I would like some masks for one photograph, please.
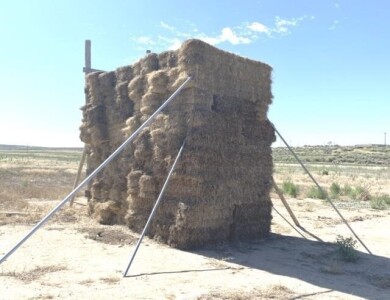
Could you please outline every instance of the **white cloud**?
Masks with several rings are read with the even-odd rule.
[[[203,34],[199,34],[194,37],[198,39],[199,39],[211,45],[216,45],[220,43],[221,42],[219,38],[218,37],[214,37],[206,36],[206,35],[202,33]]]
[[[226,27],[222,29],[222,32],[220,36],[220,41],[223,42],[227,41],[228,42],[234,45],[243,44],[248,44],[252,42],[250,39],[244,36],[240,36],[235,33],[231,28],[227,27]]]
[[[293,18],[291,19],[283,19],[278,16],[275,19],[275,27],[273,30],[274,32],[281,33],[289,33],[291,27],[294,27],[298,25],[298,19]]]
[[[305,16],[307,15],[297,18],[284,19],[278,16],[275,17],[275,21],[274,28],[271,30],[275,33],[284,34],[290,34],[292,28],[297,26],[303,21],[307,19],[312,20],[316,19],[315,18],[314,16]]]
[[[269,28],[263,24],[258,22],[253,22],[247,26],[249,29],[255,32],[264,33],[269,34],[270,32]]]
[[[168,50],[176,50],[181,47],[182,42],[180,39],[176,38],[169,38],[159,35],[158,38],[160,42],[166,46],[165,48],[168,48]]]
[[[175,27],[171,26],[166,23],[162,21],[160,21],[160,26],[163,28],[173,32],[176,31]]]
[[[208,36],[204,34],[198,34],[194,36],[194,37],[204,41],[212,45],[216,45],[222,43],[227,42],[234,45],[244,44],[248,44],[252,42],[253,42],[250,38],[244,35],[237,34],[233,29],[229,27],[226,27],[221,30],[221,33],[217,36]]]
[[[177,49],[185,39],[196,38],[204,41],[212,45],[216,45],[224,43],[228,43],[234,45],[250,44],[256,41],[260,36],[273,37],[280,35],[290,34],[293,28],[297,27],[303,20],[313,20],[315,16],[304,16],[296,18],[282,18],[277,16],[271,24],[265,24],[257,21],[249,22],[245,22],[233,27],[229,26],[223,27],[219,33],[211,34],[207,34],[200,31],[195,24],[191,23],[186,24],[187,30],[180,31],[175,27],[163,21],[160,21],[160,27],[166,32],[161,34],[154,38],[147,36],[142,36],[131,39],[135,42],[140,45],[154,46],[156,52],[157,51],[168,49]]]
[[[151,37],[147,36],[139,36],[141,37],[136,37],[131,39],[138,44],[147,45],[155,45],[155,42]]]
[[[178,38],[173,39],[171,42],[171,46],[170,44],[169,50],[175,50],[179,49],[182,43]]]

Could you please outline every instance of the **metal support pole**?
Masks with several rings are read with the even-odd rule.
[[[277,129],[273,126],[275,131],[287,147],[292,154],[312,180],[324,196],[326,194],[322,188],[315,179],[306,167],[292,149],[289,145],[281,135]],[[326,196],[327,201],[328,201],[339,216],[355,237],[360,243],[367,251],[369,254],[373,254],[372,253],[354,231],[350,226],[347,221],[340,212],[328,196]]]
[[[305,239],[307,239],[304,235],[293,226],[274,206],[272,206],[272,209],[287,223],[300,235]]]
[[[123,277],[127,277],[127,274],[135,257],[144,237],[158,208],[160,203],[162,199],[162,197],[168,184],[171,176],[180,157],[184,147],[185,143],[185,141],[184,141],[171,168],[169,172],[162,188],[154,206],[150,215],[142,232],[134,250],[131,257],[123,276]]]
[[[137,137],[141,130],[154,120],[154,119],[185,86],[191,79],[190,75],[177,90],[155,111],[134,133],[120,146],[99,166],[87,177],[69,194],[53,209],[38,223],[33,227],[29,233],[25,236],[8,252],[0,259],[0,264],[2,263],[13,253],[31,236],[43,225],[61,208],[85,186],[89,182],[119,154],[129,143]]]
[[[285,198],[282,192],[276,184],[276,183],[273,178],[273,186],[275,191],[278,195],[285,207],[291,217],[293,221],[296,226],[301,227],[301,226],[298,220],[292,210]]]

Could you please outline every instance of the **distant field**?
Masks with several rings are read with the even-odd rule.
[[[50,148],[0,145],[0,210],[7,210],[18,209],[31,199],[57,200],[62,198],[71,191],[77,168],[82,152],[82,148]],[[390,147],[371,146],[361,147],[316,146],[294,148],[294,150],[320,184],[329,192],[332,185],[337,185],[344,190],[350,189],[351,198],[360,198],[352,194],[356,190],[371,196],[390,194]],[[301,199],[309,197],[313,184],[287,148],[273,148],[274,170],[274,177],[277,184],[281,187],[287,182],[296,185],[298,190],[296,198]]]
[[[315,146],[293,147],[294,151],[303,162],[319,164],[366,165],[390,166],[390,146],[385,147],[380,145],[376,146]],[[83,149],[81,148],[60,148],[38,147],[4,145],[0,145],[0,159],[10,159],[31,158],[55,160],[79,160]],[[276,147],[272,149],[273,159],[275,163],[297,163],[297,161],[286,147]]]
[[[338,165],[342,164],[353,165],[367,165],[390,166],[390,146],[385,147],[379,145],[377,146],[315,146],[297,147],[293,148],[294,151],[302,161],[309,163],[333,164]],[[296,160],[287,148],[283,147],[273,148],[273,158],[275,163],[297,163]]]
[[[61,199],[69,193],[72,189],[77,169],[82,153],[82,149],[72,148],[49,148],[0,145],[0,211],[8,211],[29,212],[27,219],[31,222],[39,220],[43,214],[47,211],[46,204],[42,206],[33,204],[37,201],[41,202]],[[7,215],[0,214],[0,224],[8,221]],[[21,221],[26,221],[22,214]]]
[[[297,147],[292,149],[305,165],[314,177],[328,194],[337,201],[345,201],[354,200],[349,204],[358,205],[376,206],[383,208],[389,207],[390,193],[390,187],[388,183],[390,180],[390,147],[378,146],[350,146],[346,147],[334,146],[313,146],[309,147]],[[323,196],[316,194],[314,184],[294,157],[287,148],[273,148],[274,172],[274,176],[275,180],[279,186],[292,189],[291,194],[297,194],[293,197],[299,199],[316,197],[323,198]],[[364,202],[358,204],[359,200]]]
[[[4,145],[0,145],[0,161],[7,161],[12,162],[14,159],[16,163],[21,163],[24,161],[30,161],[35,159],[39,161],[47,160],[60,161],[76,161],[80,160],[80,157],[83,150],[82,148],[54,148],[38,147],[20,146]]]

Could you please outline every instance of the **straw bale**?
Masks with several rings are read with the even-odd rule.
[[[141,198],[142,196],[142,194],[155,193],[157,192],[157,188],[155,178],[149,175],[142,175],[139,180],[140,192]]]
[[[128,101],[130,100],[128,96],[128,82],[124,81],[120,82],[117,82],[119,83],[115,86],[115,90],[117,94],[117,102],[119,102],[124,101],[122,102]],[[125,105],[124,108],[126,108]]]
[[[173,68],[177,66],[178,58],[177,52],[169,51],[165,51],[167,52],[163,52],[158,55],[159,64],[161,69],[169,69]]]
[[[142,114],[141,121],[143,121],[143,122],[154,113],[156,109],[154,107],[150,106],[144,106],[142,107],[141,107],[140,111]]]
[[[159,66],[159,63],[157,54],[153,53],[149,53],[145,58],[140,61],[141,63],[141,75],[144,75],[156,70],[158,70]]]
[[[161,94],[166,94],[168,91],[167,86],[169,79],[165,71],[161,70],[160,70],[148,74],[148,79],[147,79],[149,87],[148,93],[152,93]]]
[[[136,102],[140,101],[144,93],[145,84],[145,80],[144,76],[137,75],[130,81],[128,85],[128,89],[129,93],[128,94],[130,99]]]
[[[124,82],[128,82],[132,79],[133,75],[133,68],[130,66],[122,66],[124,67],[117,68],[116,71],[116,77],[118,81],[119,82],[123,81]]]
[[[160,94],[154,93],[148,91],[145,95],[143,95],[141,102],[141,107],[148,106],[153,107],[155,111],[160,105],[161,105],[164,99]]]
[[[95,205],[94,212],[94,217],[96,217],[98,221],[102,224],[112,225],[113,224],[118,223],[118,214],[121,209],[117,202],[111,201],[112,200],[104,202],[99,202]]]
[[[272,103],[271,80],[272,68],[263,63],[250,60],[215,48],[199,40],[188,40],[178,51],[170,51],[159,54],[149,54],[133,65],[119,68],[114,72],[100,72],[86,75],[86,90],[88,101],[82,109],[83,113],[80,137],[88,145],[87,169],[90,173],[131,134],[191,75],[193,78],[180,93],[138,136],[126,149],[89,187],[89,212],[102,223],[123,223],[137,231],[141,231],[149,215],[182,142],[186,140],[185,149],[165,192],[161,205],[151,225],[148,235],[177,248],[192,248],[215,242],[240,239],[263,238],[269,234],[271,219],[271,203],[269,197],[272,179],[272,166],[271,145],[275,138],[273,126],[267,119],[268,106]]]

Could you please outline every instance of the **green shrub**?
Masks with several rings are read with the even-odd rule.
[[[358,258],[358,254],[355,248],[357,242],[351,237],[349,238],[344,238],[343,236],[339,235],[338,234],[336,241],[337,246],[338,244],[338,248],[337,250],[342,260],[348,262],[356,262]]]
[[[385,204],[390,205],[390,195],[388,194],[384,194],[380,195],[376,197],[375,198],[379,199],[385,202]]]
[[[389,199],[382,196],[376,196],[378,197],[373,197],[370,201],[371,208],[379,210],[384,210],[388,208],[388,206],[385,199]]]
[[[289,181],[284,181],[282,185],[282,189],[284,193],[289,195],[293,197],[297,197],[299,193],[299,186],[294,184],[293,182]]]
[[[339,198],[339,197],[341,193],[341,189],[340,185],[336,183],[332,183],[330,187],[330,191],[332,198],[336,199]]]
[[[329,171],[325,169],[321,171],[321,175],[326,175],[324,176],[329,175]]]
[[[308,199],[309,198],[318,199],[326,199],[327,195],[326,191],[325,190],[321,190],[317,187],[312,186],[309,190],[307,194]]]
[[[342,190],[342,195],[349,196],[350,196],[353,190],[353,189],[350,185],[346,184],[345,184]]]
[[[369,192],[366,188],[359,186],[358,186],[353,189],[350,195],[354,200],[358,200],[367,201],[371,199],[371,196]]]
[[[371,199],[371,196],[369,192],[366,188],[359,186],[358,186],[354,188],[349,185],[345,185],[342,190],[342,195],[348,196],[355,200],[367,201]]]

